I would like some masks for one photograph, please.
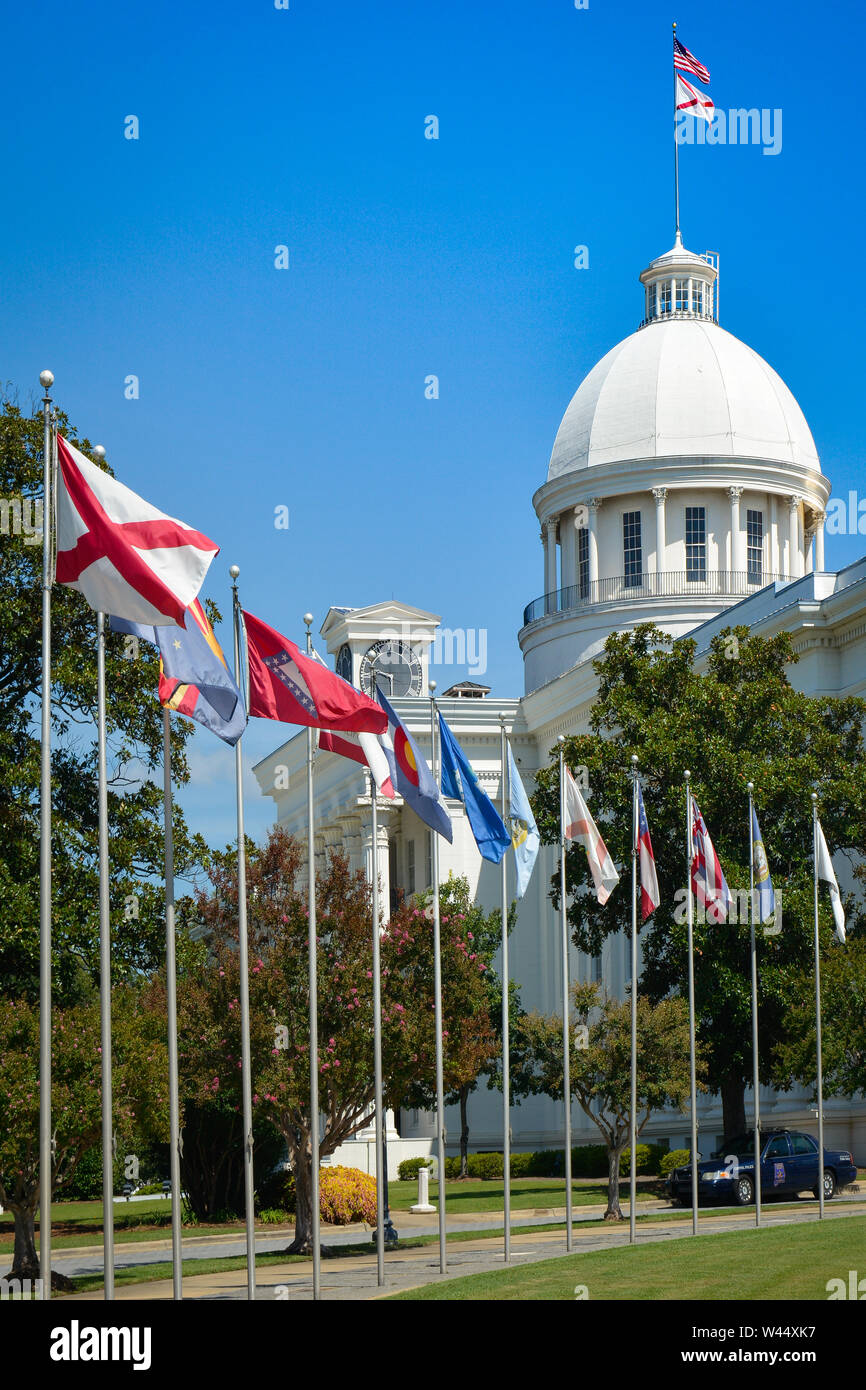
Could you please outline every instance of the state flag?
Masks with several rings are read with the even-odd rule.
[[[726,920],[731,897],[722,869],[696,800],[692,795],[692,849],[691,884],[699,904],[705,911],[707,920],[717,924]]]
[[[701,93],[687,82],[677,72],[676,79],[676,110],[681,111],[711,123],[714,117],[715,108],[713,102],[709,96]]]
[[[638,855],[641,893],[642,921],[646,920],[660,904],[660,894],[655,861],[640,783],[637,784],[637,801],[638,817],[636,850]]]
[[[389,799],[393,799],[395,795],[389,764],[379,734],[363,733],[321,731],[319,735],[319,748],[350,759],[369,769],[379,793]]]
[[[817,821],[817,848],[816,869],[817,877],[828,884],[835,924],[835,937],[843,945],[846,940],[845,916],[841,901],[841,896],[832,861],[820,821]]]
[[[468,759],[440,713],[439,718],[442,755],[442,791],[444,795],[462,801],[480,854],[490,862],[499,863],[512,842],[510,834],[489,796],[482,789]]]
[[[775,896],[768,861],[755,810],[753,805],[752,810],[752,854],[754,870],[755,899],[752,905],[753,917],[763,923],[775,915]]]
[[[249,715],[337,732],[380,733],[387,728],[387,717],[377,704],[313,658],[302,655],[296,645],[250,613],[243,611],[249,666]]]
[[[507,744],[509,787],[509,809],[511,841],[514,850],[517,879],[517,895],[520,899],[525,893],[539,852],[540,838],[529,800],[517,768],[510,744]]]
[[[393,787],[425,824],[452,843],[453,829],[451,819],[429,766],[417,747],[408,730],[391,706],[382,691],[377,686],[377,697],[388,726],[380,739],[389,766]]]
[[[565,782],[565,823],[563,827],[563,837],[568,841],[576,841],[582,844],[586,850],[599,904],[604,905],[613,889],[620,880],[611,857],[568,766],[564,764]]]

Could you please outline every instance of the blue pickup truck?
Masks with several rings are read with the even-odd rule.
[[[761,1197],[810,1191],[817,1198],[819,1194],[819,1155],[817,1141],[811,1136],[801,1132],[779,1129],[761,1132]],[[723,1200],[741,1205],[751,1205],[755,1197],[754,1135],[750,1132],[727,1140],[711,1159],[698,1161],[698,1200]],[[851,1152],[830,1150],[824,1148],[824,1198],[831,1199],[837,1189],[853,1182],[857,1175]],[[692,1205],[691,1165],[674,1169],[668,1178],[668,1189],[673,1205]]]

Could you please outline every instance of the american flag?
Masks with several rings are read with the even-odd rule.
[[[692,796],[692,852],[691,883],[699,905],[705,909],[707,920],[716,923],[725,921],[731,900],[731,894],[696,800]]]
[[[660,895],[655,862],[640,784],[637,785],[637,803],[638,815],[636,851],[639,857],[642,917],[642,921],[646,920],[660,903]]]
[[[710,73],[678,39],[674,36],[674,68],[691,74],[698,78],[705,86],[710,82]]]

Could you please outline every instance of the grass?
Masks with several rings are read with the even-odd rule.
[[[858,1216],[817,1223],[715,1234],[645,1246],[628,1246],[557,1258],[522,1267],[448,1281],[392,1296],[390,1301],[575,1301],[578,1285],[591,1300],[642,1301],[699,1300],[827,1300],[827,1280],[839,1277],[846,1279],[848,1270],[861,1264],[866,1234],[866,1217]]]
[[[504,1186],[502,1180],[446,1180],[446,1209],[452,1215],[502,1211],[504,1206]],[[511,1207],[514,1212],[536,1208],[565,1209],[565,1179],[525,1178],[511,1180]],[[417,1201],[418,1181],[389,1182],[389,1200],[392,1211],[408,1211]],[[607,1204],[607,1184],[601,1182],[590,1185],[576,1181],[571,1184],[573,1206]],[[645,1189],[643,1193],[638,1189],[638,1201],[657,1200],[657,1194]],[[430,1202],[438,1200],[438,1182],[430,1181]],[[629,1190],[627,1182],[620,1195]]]

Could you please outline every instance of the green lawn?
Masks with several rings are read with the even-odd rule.
[[[866,1217],[859,1216],[806,1224],[709,1235],[579,1254],[509,1270],[451,1280],[391,1297],[400,1300],[499,1301],[574,1301],[576,1286],[584,1287],[590,1300],[648,1301],[653,1300],[827,1300],[826,1283],[832,1278],[847,1279],[849,1269],[862,1267],[866,1236]]]
[[[502,1211],[504,1207],[504,1183],[500,1180],[446,1180],[446,1210],[453,1215]],[[515,1211],[537,1208],[565,1210],[565,1179],[523,1178],[511,1180],[511,1209]],[[572,1185],[572,1202],[574,1206],[607,1204],[607,1183],[586,1184],[575,1181]],[[417,1201],[418,1181],[389,1183],[389,1200],[393,1211],[408,1211]],[[658,1200],[658,1194],[645,1187],[638,1189],[638,1201]],[[430,1203],[438,1202],[438,1182],[430,1181]],[[621,1201],[628,1198],[628,1183],[621,1187]]]

